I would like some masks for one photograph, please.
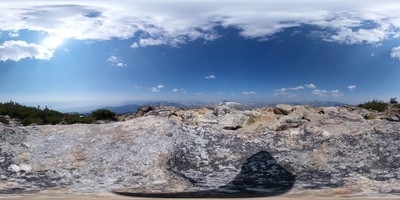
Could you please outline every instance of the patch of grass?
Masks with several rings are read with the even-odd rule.
[[[246,124],[249,125],[250,125],[256,122],[256,120],[254,116],[250,116],[250,118],[248,119]]]
[[[369,116],[365,119],[369,120],[373,120],[375,118],[373,116]]]

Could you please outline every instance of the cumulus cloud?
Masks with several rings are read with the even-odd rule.
[[[317,87],[313,84],[305,84],[305,87],[311,89],[313,89]]]
[[[347,87],[351,92],[353,90],[357,87],[355,85],[351,85]]]
[[[176,89],[171,90],[174,92],[178,92],[179,90],[175,88]]]
[[[216,79],[216,76],[214,75],[209,75],[204,78],[208,79]]]
[[[16,41],[12,40],[10,41],[6,41],[2,44],[0,46],[0,60],[5,61],[7,60],[18,61],[25,58],[32,58],[42,60],[49,60],[53,55],[53,51],[50,50],[40,45],[35,44],[33,43],[29,43],[29,44],[25,41],[19,41],[21,40]]]
[[[17,4],[11,1],[1,3],[0,11],[3,15],[0,24],[0,31],[17,32],[22,29],[43,32],[62,38],[71,38],[81,40],[109,40],[113,38],[124,39],[136,38],[130,47],[134,48],[158,45],[178,46],[197,39],[208,41],[215,40],[222,36],[217,32],[217,26],[237,28],[243,37],[265,40],[286,28],[295,27],[307,24],[318,27],[316,36],[328,41],[350,44],[365,43],[378,43],[388,38],[400,36],[395,30],[400,28],[400,18],[397,13],[400,8],[400,2],[389,0],[381,0],[378,5],[375,0],[364,0],[362,4],[357,1],[301,1],[295,0],[279,1],[258,1],[254,0],[246,1],[245,7],[241,1],[226,2],[221,0],[209,1],[164,1],[139,1],[134,4],[123,0],[107,1],[71,0],[66,3],[62,1],[26,1],[22,4]]]
[[[249,92],[244,92],[241,94],[248,95],[257,94],[257,92],[251,91],[247,91]]]
[[[392,48],[391,54],[389,55],[393,58],[396,58],[400,60],[400,46]]]
[[[122,67],[124,67],[128,65],[124,63],[123,63],[122,59],[120,59],[115,56],[111,56],[106,60],[110,62],[111,62],[113,66]]]
[[[165,87],[163,85],[159,85],[155,87],[151,87],[151,91],[154,92],[159,92],[160,90],[161,89]]]

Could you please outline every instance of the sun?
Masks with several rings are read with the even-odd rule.
[[[62,43],[62,39],[58,37],[54,36],[50,36],[52,37],[47,38],[44,40],[43,41],[43,45],[48,48],[54,49],[58,47]]]

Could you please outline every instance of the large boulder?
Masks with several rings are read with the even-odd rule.
[[[11,123],[10,122],[10,118],[7,116],[0,116],[0,123],[7,124]]]
[[[219,124],[218,124],[222,129],[229,130],[236,130],[243,127],[246,123],[249,118],[249,117],[243,114],[226,114],[219,120]]]
[[[326,114],[332,114],[339,113],[339,110],[335,107],[323,107],[321,108],[323,113]]]
[[[293,111],[293,106],[285,104],[280,104],[276,105],[274,110],[275,112],[275,114],[280,114],[287,115]]]
[[[213,114],[216,116],[223,116],[227,114],[231,113],[235,110],[234,109],[228,106],[224,105],[220,106],[216,106],[214,109]]]

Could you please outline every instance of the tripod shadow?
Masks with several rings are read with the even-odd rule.
[[[165,192],[157,193],[140,193],[118,192],[114,192],[114,193],[126,196],[139,197],[168,198],[235,198],[258,197],[266,197],[280,195],[289,191],[293,186],[295,182],[295,176],[278,164],[271,154],[265,151],[261,151],[249,157],[243,165],[239,174],[232,181],[225,185],[214,189],[208,190],[194,191],[170,193]]]

